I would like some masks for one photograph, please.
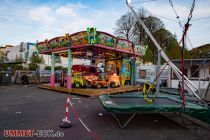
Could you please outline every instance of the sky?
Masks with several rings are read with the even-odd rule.
[[[0,5],[0,46],[8,44],[17,45],[21,42],[31,42],[42,41],[46,39],[50,39],[57,36],[61,36],[67,33],[72,34],[72,33],[84,30],[88,27],[95,27],[99,30],[114,34],[116,20],[120,18],[124,14],[130,12],[124,0],[1,0]],[[190,49],[206,44],[210,43],[210,0],[196,0],[195,7],[193,14],[191,25],[188,32],[188,37],[192,43],[192,47],[188,44],[188,48]],[[151,14],[147,15],[155,15],[163,21],[166,29],[172,33],[177,35],[177,39],[180,40],[182,34],[182,30],[177,22],[177,20],[172,8],[167,0],[155,0],[148,2],[142,2],[143,0],[132,0],[131,5],[136,8],[143,8]],[[173,4],[181,20],[184,24],[187,19],[191,6],[193,0],[173,0]],[[169,20],[165,18],[171,18]]]

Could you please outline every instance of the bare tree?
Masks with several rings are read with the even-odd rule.
[[[117,27],[115,31],[115,34],[122,38],[124,38],[128,40],[132,41],[133,36],[134,34],[134,30],[135,20],[131,12],[127,13],[121,17],[121,18],[116,21],[116,25]]]
[[[135,21],[134,30],[134,43],[138,43],[137,44],[145,42],[146,38],[145,31],[141,25],[139,25],[139,22]],[[142,20],[145,21],[146,17],[145,10],[143,9],[139,9],[138,13]]]

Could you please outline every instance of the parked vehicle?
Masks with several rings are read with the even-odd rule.
[[[30,84],[33,84],[38,82],[38,79],[35,71],[25,70],[16,70],[14,76],[14,83],[17,84],[21,84],[21,78],[25,73],[28,77],[28,80]]]
[[[49,83],[50,82],[50,78],[51,72],[50,70],[39,70],[35,72],[37,73],[36,74],[40,83]],[[55,75],[56,76],[56,72]],[[56,77],[54,78],[56,79]]]
[[[141,65],[141,66],[137,68],[136,73],[136,80],[137,84],[143,84],[144,82],[153,83],[159,73],[157,71],[157,65]],[[159,75],[160,81],[160,86],[165,86],[163,87],[167,86],[168,74],[168,69],[169,69],[167,65],[165,68],[163,64],[160,68],[161,74]]]

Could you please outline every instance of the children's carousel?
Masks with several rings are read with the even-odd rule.
[[[36,46],[40,54],[44,54],[51,55],[51,69],[50,84],[44,84],[39,86],[42,88],[73,93],[86,95],[90,96],[99,94],[101,92],[107,87],[111,87],[112,89],[109,93],[129,92],[128,91],[138,90],[140,88],[136,86],[135,80],[136,66],[136,61],[141,55],[141,45],[135,45],[130,41],[125,39],[119,38],[105,32],[98,31],[94,28],[90,27],[85,31],[78,32],[70,35],[68,33],[64,36],[56,37],[52,39],[37,43]],[[55,73],[54,69],[55,65],[54,61],[56,55],[66,57],[68,57],[68,69],[66,73],[62,73],[61,80],[60,80],[62,84],[55,84]],[[92,66],[72,66],[72,58],[83,59],[88,59],[95,63],[93,63]],[[97,62],[103,62],[105,67],[103,72],[102,72],[96,68]]]

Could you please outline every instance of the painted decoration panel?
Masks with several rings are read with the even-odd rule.
[[[74,34],[70,36],[70,41],[72,44],[72,46],[83,45],[84,44],[88,44],[87,36],[87,32],[80,32],[75,34]]]
[[[62,47],[67,47],[67,43],[65,38],[63,35],[62,37],[58,37],[53,39],[49,41],[49,45],[52,49],[56,49]]]
[[[144,56],[148,47],[146,44],[145,46],[142,44],[137,44],[139,45],[135,45],[135,52],[143,56]]]
[[[56,50],[54,51],[63,50],[58,48],[64,48],[70,46],[77,46],[82,45],[86,46],[86,44],[93,46],[96,44],[101,45],[108,47],[111,47],[117,49],[116,51],[120,51],[121,50],[125,51],[125,53],[121,55],[126,55],[126,52],[133,52],[132,44],[133,43],[129,41],[124,39],[116,38],[116,37],[104,32],[96,31],[96,29],[91,27],[90,30],[84,31],[69,35],[70,34],[66,34],[63,36],[57,37],[52,39],[48,41],[46,40],[43,42],[41,42],[36,45],[39,52],[41,53],[43,52],[44,53],[47,51]],[[142,46],[140,46],[136,45],[135,48],[134,47],[136,53],[140,54],[144,54],[146,49],[143,49]],[[94,29],[93,32],[91,29]]]
[[[118,43],[116,48],[120,50],[129,51],[127,52],[132,52],[132,43],[125,40],[122,40],[120,39],[119,38]]]
[[[114,38],[114,37],[104,33],[97,32],[96,39],[96,44],[102,45],[106,46],[113,47],[116,45],[116,38]]]
[[[130,70],[131,72],[130,67],[130,60],[128,59],[123,59],[121,70],[121,76],[126,80],[130,80]]]
[[[38,51],[41,52],[47,51],[51,49],[49,48],[48,48],[46,43],[44,42],[40,43],[39,42],[36,46]]]

